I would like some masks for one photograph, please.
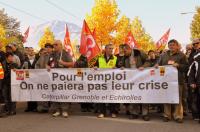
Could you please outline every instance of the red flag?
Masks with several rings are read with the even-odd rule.
[[[168,29],[168,30],[160,39],[156,44],[156,46],[158,50],[163,50],[161,49],[165,48],[166,44],[167,44],[170,32],[170,29]]]
[[[129,45],[132,49],[134,48],[138,48],[139,50],[140,47],[136,41],[131,31],[129,31],[129,32],[125,39],[125,43]]]
[[[96,41],[96,29],[95,27],[92,33],[93,36]]]
[[[73,57],[74,60],[74,54],[73,49],[71,44],[70,37],[67,24],[65,26],[65,32],[66,32],[64,40],[64,46],[65,50]]]
[[[96,29],[95,27],[92,33],[94,39],[96,42]],[[100,43],[97,43],[98,47],[99,47],[100,51],[102,51],[102,47]]]
[[[27,30],[25,32],[23,38],[23,43],[27,42],[27,40],[29,33],[30,25]]]
[[[84,20],[83,24],[81,37],[80,48],[80,52],[81,54],[86,56],[87,57],[89,61],[100,53],[100,50],[89,28],[85,20]]]

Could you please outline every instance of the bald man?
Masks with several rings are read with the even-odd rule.
[[[54,45],[53,43],[54,50],[52,54],[50,55],[47,67],[48,69],[55,68],[70,68],[74,66],[72,58],[69,53],[64,50],[63,49],[62,42],[59,40],[55,40]],[[55,111],[55,113],[53,113],[53,117],[57,117],[61,115],[61,112],[64,118],[67,118],[68,116],[68,112],[67,112],[69,107],[69,103],[63,102],[54,102],[53,101],[52,106]]]

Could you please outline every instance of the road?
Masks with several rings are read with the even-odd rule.
[[[151,121],[146,122],[141,119],[132,120],[128,119],[125,115],[121,114],[118,118],[112,119],[114,118],[107,117],[103,119],[97,119],[93,113],[83,113],[79,112],[79,107],[76,105],[72,105],[72,106],[69,118],[64,118],[60,117],[54,118],[50,114],[28,113],[23,113],[24,105],[17,108],[17,115],[8,117],[0,118],[0,132],[162,132],[196,132],[200,130],[200,126],[197,122],[192,120],[191,116],[187,116],[183,123],[179,124],[173,121],[167,122],[162,122],[160,115],[155,114],[151,114]]]

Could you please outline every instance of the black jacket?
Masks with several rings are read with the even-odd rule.
[[[84,57],[82,54],[76,62],[74,66],[76,68],[88,68],[88,64],[87,57]]]
[[[2,64],[3,66],[4,72],[4,76],[3,83],[11,83],[11,69],[17,69],[18,67],[19,66],[15,63],[8,63],[5,59],[5,62],[4,60]]]
[[[190,66],[192,64],[194,60],[194,56],[196,55],[198,51],[194,49],[193,48],[188,58],[188,62]]]
[[[193,62],[190,66],[189,68],[188,75],[189,76],[188,80],[189,84],[196,84],[200,86],[200,50],[198,53],[197,51],[193,58],[194,61]]]
[[[116,55],[117,59],[116,66],[117,68],[126,67],[124,66],[125,64],[125,56],[121,56],[118,54]]]
[[[31,63],[29,59],[28,56],[25,56],[24,62],[27,62],[28,63],[28,69],[35,69],[35,65],[39,58],[39,55],[37,54],[35,56],[34,60],[32,64]],[[21,67],[24,68],[24,67]],[[23,66],[23,65],[22,65]]]

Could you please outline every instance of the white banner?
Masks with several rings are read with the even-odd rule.
[[[140,71],[137,69],[98,69],[96,70],[87,68],[85,69],[53,69],[49,72],[45,69],[20,70],[12,71],[11,76],[12,76],[11,81],[12,101],[42,101],[65,102],[86,102],[119,103],[179,103],[178,76],[177,69],[168,65],[167,67],[159,67],[158,69],[150,68]]]

